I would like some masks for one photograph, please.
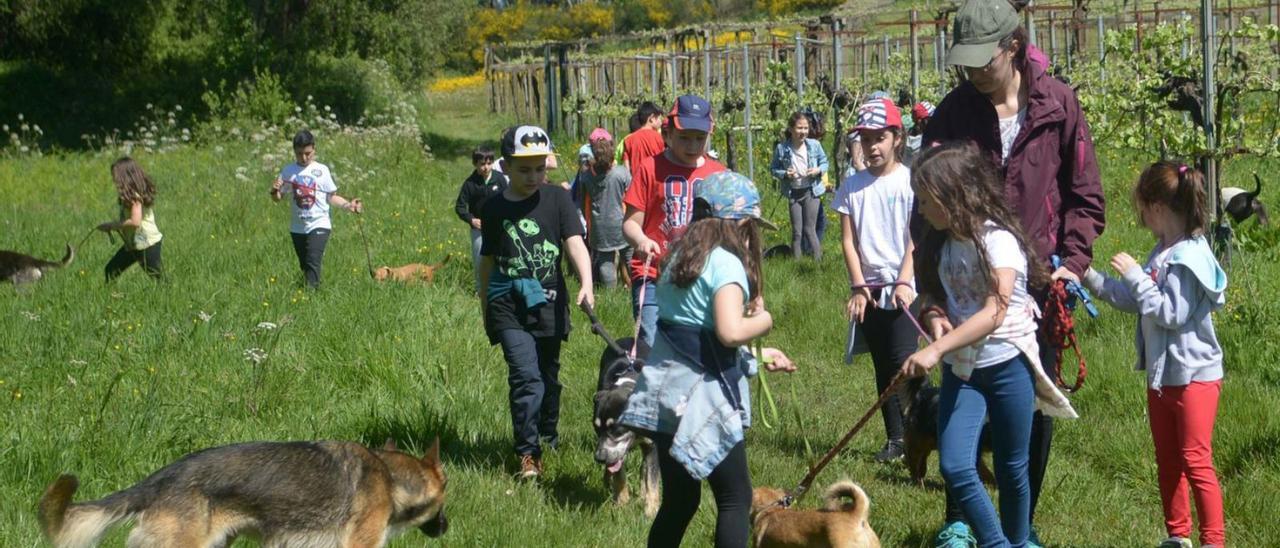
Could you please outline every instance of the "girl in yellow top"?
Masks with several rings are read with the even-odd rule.
[[[156,226],[153,209],[156,192],[154,183],[137,162],[127,156],[112,163],[111,172],[118,195],[120,210],[119,220],[102,223],[96,228],[105,232],[119,231],[123,239],[123,245],[105,267],[106,280],[110,282],[135,263],[141,263],[145,272],[153,278],[162,280],[161,245],[162,235]]]

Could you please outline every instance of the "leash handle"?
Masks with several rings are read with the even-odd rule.
[[[637,302],[637,310],[634,333],[632,348],[628,354],[629,360],[634,362],[636,358],[642,322],[643,309],[646,295],[648,274],[650,268],[653,260],[653,255],[649,253],[646,257],[643,267],[642,274],[639,281],[641,285],[639,290]]]

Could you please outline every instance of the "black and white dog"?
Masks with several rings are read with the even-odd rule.
[[[0,281],[12,282],[15,286],[20,286],[38,281],[44,276],[47,270],[66,267],[73,261],[75,256],[73,248],[68,243],[63,259],[58,262],[42,260],[32,256],[13,251],[0,250]]]
[[[1250,192],[1238,187],[1223,187],[1220,192],[1223,203],[1223,210],[1237,223],[1242,223],[1251,216],[1256,216],[1260,225],[1269,225],[1269,218],[1265,206],[1258,198],[1261,191],[1261,177],[1254,172],[1255,189]]]
[[[604,481],[617,505],[628,503],[630,496],[624,466],[627,454],[633,446],[642,451],[641,496],[644,500],[646,517],[654,517],[660,503],[660,476],[655,445],[649,439],[617,422],[627,405],[627,400],[633,391],[648,348],[642,342],[637,349],[637,358],[633,362],[627,351],[635,340],[629,337],[618,340],[612,338],[589,307],[583,307],[592,323],[592,330],[607,343],[599,361],[599,376],[593,404],[593,426],[597,435],[597,444],[594,456],[596,461],[604,466]]]

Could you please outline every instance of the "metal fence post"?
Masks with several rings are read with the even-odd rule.
[[[750,44],[743,44],[743,85],[745,101],[744,118],[744,123],[746,136],[747,152],[748,177],[754,180],[754,157],[752,123],[751,117],[752,111],[751,88],[752,73],[750,55]]]
[[[803,93],[805,76],[805,65],[804,42],[801,33],[795,33],[795,63],[796,91],[798,97],[802,97]]]
[[[919,49],[917,28],[918,20],[918,11],[913,8],[910,12],[910,40],[911,80],[911,97],[914,102],[918,96],[919,80]]]

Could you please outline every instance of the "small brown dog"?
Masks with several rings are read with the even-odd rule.
[[[373,275],[376,281],[393,281],[407,283],[416,283],[420,282],[429,284],[433,283],[436,271],[446,265],[453,255],[447,255],[443,261],[434,265],[430,265],[419,263],[412,263],[397,267],[383,266],[375,270]]]
[[[752,518],[756,548],[813,547],[853,548],[877,548],[881,546],[879,539],[867,520],[870,503],[864,491],[852,481],[843,480],[831,485],[824,494],[825,506],[822,510],[796,510],[785,508],[776,504],[786,496],[786,492],[771,488],[757,488],[753,490]]]

